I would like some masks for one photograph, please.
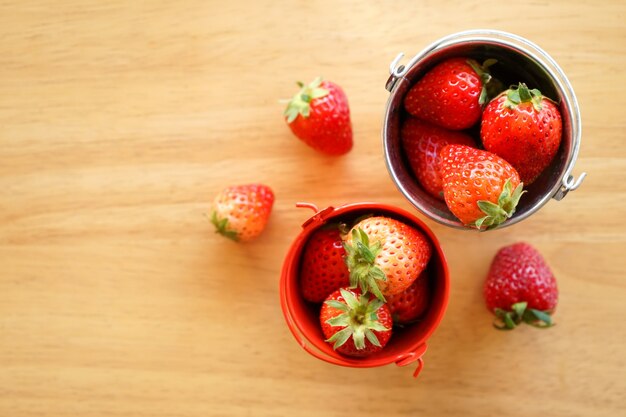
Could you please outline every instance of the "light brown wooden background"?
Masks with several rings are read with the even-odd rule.
[[[607,416],[626,415],[626,267],[626,212],[624,119],[626,4],[622,1],[530,1],[517,6],[501,1],[433,1],[355,2],[81,1],[66,1],[1,1],[0,6],[0,416],[324,416],[352,414],[386,416],[488,416],[492,415]],[[373,200],[410,208],[389,179],[382,158],[380,132],[389,62],[402,50],[409,56],[445,34],[480,27],[508,30],[538,43],[560,63],[575,88],[583,112],[583,147],[575,171],[590,173],[583,186],[560,202],[553,202],[522,224],[489,234],[463,233],[428,222],[439,236],[451,266],[452,289],[448,313],[429,344],[424,371],[416,382],[410,378],[414,368],[343,369],[309,357],[286,330],[278,301],[279,273],[284,254],[309,212],[293,208],[296,201],[310,201],[322,206]],[[479,292],[491,258],[499,246],[519,240],[531,242],[545,254],[558,278],[561,294],[555,328],[545,332],[525,327],[509,334],[494,331]],[[282,119],[280,99],[293,95],[296,80],[309,80],[320,74],[343,85],[350,99],[356,142],[350,155],[334,159],[318,155],[292,137]],[[278,198],[266,233],[254,243],[239,246],[216,237],[203,216],[213,195],[225,185],[261,180],[273,187]]]

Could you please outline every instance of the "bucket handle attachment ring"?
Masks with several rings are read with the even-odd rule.
[[[566,188],[570,191],[576,190],[582,183],[587,174],[586,172],[583,172],[576,181],[574,181],[574,177],[571,175],[568,176],[566,180],[564,177],[563,183]]]
[[[390,64],[389,68],[390,76],[387,81],[385,85],[386,90],[390,92],[392,91],[398,79],[402,77],[409,69],[403,65],[399,65],[400,60],[404,57],[404,53],[399,53],[396,57]]]
[[[403,65],[399,65],[400,61],[404,56],[404,52],[400,52],[394,59],[390,64],[389,71],[391,76],[399,77],[403,76],[406,72],[406,67]]]
[[[576,180],[574,176],[568,173],[565,175],[562,181],[562,185],[552,198],[558,201],[562,200],[569,191],[573,191],[580,187],[580,186],[587,175],[584,171]]]

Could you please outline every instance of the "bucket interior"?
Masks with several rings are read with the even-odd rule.
[[[300,290],[299,282],[300,262],[303,251],[309,238],[318,227],[309,229],[302,237],[292,258],[293,266],[288,272],[286,294],[288,300],[287,304],[294,321],[301,332],[311,343],[325,354],[341,360],[348,366],[375,366],[394,362],[408,353],[413,351],[424,343],[437,326],[447,305],[448,281],[446,274],[445,262],[438,246],[433,245],[433,254],[427,268],[431,289],[431,301],[426,313],[418,322],[407,325],[403,328],[394,325],[391,339],[383,350],[365,358],[353,358],[342,355],[334,351],[331,346],[324,341],[319,318],[321,303],[311,303],[303,299]],[[343,221],[349,224],[357,218],[366,214],[382,215],[396,219],[408,224],[423,232],[432,242],[431,234],[409,219],[395,213],[375,211],[365,208],[352,211],[342,215],[330,217],[327,221]]]
[[[514,216],[502,225],[512,224],[535,211],[549,200],[560,187],[568,165],[574,139],[572,115],[577,109],[569,109],[565,94],[541,61],[529,53],[509,45],[482,40],[480,41],[469,41],[441,47],[428,54],[414,65],[404,76],[398,80],[389,101],[388,117],[383,132],[384,143],[390,172],[407,198],[419,209],[439,222],[452,226],[463,226],[449,210],[444,202],[433,197],[422,188],[412,172],[406,156],[401,148],[400,131],[403,122],[408,115],[403,107],[404,98],[412,85],[434,66],[443,60],[454,57],[470,57],[481,63],[490,58],[495,58],[498,62],[490,68],[490,74],[502,81],[505,88],[523,81],[530,88],[538,88],[543,94],[556,102],[560,110],[563,125],[561,142],[559,150],[551,163],[531,185],[524,188],[528,191],[522,196]],[[466,131],[478,142],[480,148],[480,123]]]

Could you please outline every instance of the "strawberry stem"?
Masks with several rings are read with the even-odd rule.
[[[352,230],[352,246],[344,242],[344,247],[346,251],[345,261],[350,273],[350,287],[353,288],[359,287],[363,293],[370,292],[376,296],[381,301],[386,301],[384,296],[378,286],[377,281],[386,281],[387,278],[385,274],[375,263],[376,258],[382,248],[380,241],[370,245],[369,237],[361,228]]]
[[[234,241],[239,241],[238,233],[234,230],[228,229],[228,218],[224,218],[220,219],[218,216],[216,211],[213,211],[210,219],[212,224],[216,227],[216,232]]]
[[[492,325],[499,330],[512,330],[518,325],[523,322],[537,328],[546,328],[554,326],[550,312],[546,312],[534,309],[527,309],[527,302],[519,302],[511,305],[511,311],[507,311],[499,308],[495,308],[494,312],[497,318]]]
[[[299,81],[297,83],[300,88],[299,92],[293,96],[293,97],[289,102],[284,112],[284,116],[287,117],[287,123],[291,123],[300,115],[303,117],[309,117],[310,111],[310,104],[313,99],[324,97],[329,93],[329,91],[320,87],[322,82],[322,78],[318,77],[309,84],[305,85]]]
[[[339,289],[344,301],[334,300],[329,300],[324,303],[343,312],[325,322],[332,326],[340,326],[345,327],[326,340],[327,342],[334,343],[333,348],[336,349],[341,346],[352,336],[355,347],[360,350],[365,348],[365,338],[374,345],[380,347],[380,343],[376,335],[373,331],[385,331],[390,330],[380,323],[377,311],[383,306],[383,302],[377,299],[370,299],[369,294],[357,295],[350,291],[343,289]]]
[[[490,98],[490,94],[489,84],[494,80],[491,74],[489,73],[488,68],[493,65],[497,63],[497,59],[488,59],[484,61],[482,65],[476,61],[472,59],[468,59],[466,62],[470,65],[482,81],[482,86],[481,93],[479,97],[479,104],[482,106],[488,103]]]
[[[507,179],[503,187],[500,195],[497,204],[487,200],[481,200],[477,202],[478,206],[485,215],[475,221],[472,225],[480,230],[484,227],[485,229],[493,229],[509,218],[515,213],[516,207],[522,195],[525,191],[523,189],[523,183],[521,183],[513,190],[510,179]]]
[[[523,103],[531,102],[535,111],[540,111],[542,108],[542,101],[544,97],[538,89],[528,89],[525,83],[520,82],[517,87],[513,86],[503,94],[506,94],[506,100],[502,104],[502,106],[507,108],[512,109]]]

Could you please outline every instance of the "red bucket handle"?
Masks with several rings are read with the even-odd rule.
[[[404,355],[396,361],[396,366],[406,366],[411,364],[417,361],[417,367],[413,374],[413,377],[416,378],[421,372],[423,368],[424,364],[422,357],[427,349],[427,344],[423,344],[411,352]]]

